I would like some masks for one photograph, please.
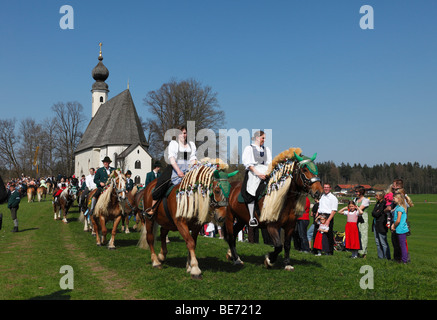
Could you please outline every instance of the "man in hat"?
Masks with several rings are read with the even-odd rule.
[[[155,179],[159,177],[161,175],[160,171],[161,167],[161,165],[159,161],[155,161],[153,168],[153,170],[146,175],[145,187],[151,182]]]
[[[103,164],[103,167],[100,167],[95,173],[94,178],[94,182],[97,187],[97,191],[94,193],[91,204],[90,214],[92,215],[98,198],[106,185],[108,179],[110,175],[115,169],[114,167],[110,167],[111,159],[107,156],[102,160]]]
[[[17,212],[19,208],[19,204],[21,199],[20,193],[16,190],[14,182],[13,184],[12,182],[9,187],[11,193],[8,200],[8,208],[10,209],[11,213],[11,217],[13,221],[14,225],[12,232],[18,232],[18,225]]]
[[[127,170],[126,175],[125,173],[126,179],[126,191],[129,192],[133,189],[134,185],[134,183],[131,177],[132,174],[130,170]]]

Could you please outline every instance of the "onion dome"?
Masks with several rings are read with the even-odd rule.
[[[99,61],[92,71],[92,76],[94,80],[96,80],[92,87],[94,89],[108,89],[108,85],[104,82],[108,77],[109,76],[109,72],[105,65],[103,64],[102,60],[103,60],[101,48],[101,42],[100,45],[100,53],[98,59]]]

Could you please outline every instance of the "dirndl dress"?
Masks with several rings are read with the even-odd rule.
[[[347,222],[345,228],[345,235],[346,233],[345,242],[345,247],[346,249],[355,250],[359,250],[361,247],[359,232],[357,223],[355,222]]]

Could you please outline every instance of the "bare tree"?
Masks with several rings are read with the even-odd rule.
[[[21,168],[26,175],[33,175],[34,170],[33,163],[35,154],[37,147],[41,144],[42,134],[42,130],[41,125],[36,123],[34,119],[28,117],[20,121],[19,134],[21,138],[21,144],[19,149],[17,153],[20,163]]]
[[[149,152],[156,158],[160,158],[165,148],[164,136],[166,131],[177,127],[182,124],[187,124],[188,121],[195,121],[196,130],[209,129],[216,131],[224,125],[225,114],[220,108],[217,98],[217,93],[213,92],[212,88],[208,86],[204,86],[199,82],[193,79],[184,80],[179,82],[173,79],[169,82],[162,85],[158,90],[149,92],[143,101],[146,106],[153,117],[147,119],[145,123],[148,128],[149,144],[150,145]]]
[[[46,118],[41,124],[43,132],[42,135],[39,153],[39,157],[41,166],[41,171],[45,174],[54,175],[55,171],[56,157],[56,132],[55,130],[56,126],[56,122],[54,118]]]
[[[77,102],[70,102],[64,103],[60,102],[53,105],[52,109],[55,114],[55,130],[58,143],[56,148],[60,159],[64,165],[63,167],[65,171],[64,173],[68,175],[74,172],[74,152],[80,141],[82,134],[81,128],[85,118],[83,114],[83,106]]]
[[[0,120],[0,157],[5,164],[8,164],[7,168],[15,172],[16,176],[19,176],[21,169],[18,162],[15,152],[16,147],[20,140],[15,133],[15,129],[16,119]]]

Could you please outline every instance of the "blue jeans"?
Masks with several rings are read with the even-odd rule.
[[[387,234],[378,233],[376,230],[375,225],[373,228],[377,250],[378,258],[382,259],[386,259],[390,260],[390,250],[389,245],[387,239]]]

